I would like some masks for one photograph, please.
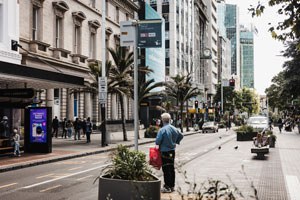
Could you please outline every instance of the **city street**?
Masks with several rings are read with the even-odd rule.
[[[226,131],[222,129],[217,133],[198,133],[186,136],[177,150],[176,159],[177,166],[176,187],[181,188],[184,194],[188,189],[190,185],[185,183],[183,170],[187,172],[187,180],[199,184],[205,181],[209,178],[222,181],[230,185],[235,185],[242,193],[245,197],[237,199],[251,199],[250,196],[254,194],[251,185],[251,180],[258,191],[259,199],[268,199],[277,200],[289,199],[288,194],[295,197],[299,197],[299,181],[300,175],[297,169],[297,163],[300,163],[299,153],[299,149],[296,145],[300,139],[300,135],[295,132],[289,133],[285,132],[282,134],[277,133],[278,142],[276,148],[271,149],[265,160],[259,160],[255,159],[255,155],[250,153],[252,142],[236,142],[234,131]],[[6,172],[0,174],[0,199],[6,200],[17,199],[97,199],[97,189],[98,183],[92,184],[101,171],[109,162],[109,152],[99,154],[67,160]],[[148,148],[154,145],[151,143],[139,146],[139,150],[148,153]],[[162,194],[162,199],[178,198],[180,196],[173,194]],[[154,170],[155,174],[163,181],[162,175],[161,171]],[[245,175],[241,172],[244,171]]]

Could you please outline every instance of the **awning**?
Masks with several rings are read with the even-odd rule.
[[[29,88],[40,89],[63,88],[77,88],[84,87],[84,78],[82,77],[56,72],[39,69],[22,65],[14,64],[0,61],[0,88],[25,88],[23,87]]]

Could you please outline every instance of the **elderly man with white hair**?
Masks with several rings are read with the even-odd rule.
[[[161,115],[162,123],[163,121],[163,126],[159,131],[157,135],[156,140],[155,142],[161,153],[162,161],[162,168],[164,176],[164,182],[165,182],[164,186],[161,191],[165,193],[169,193],[174,191],[175,181],[175,167],[174,169],[175,152],[176,144],[179,144],[182,139],[183,139],[183,135],[176,128],[170,124],[171,118],[170,114],[168,113],[164,113]]]

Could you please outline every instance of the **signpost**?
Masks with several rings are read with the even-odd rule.
[[[162,20],[150,20],[140,21],[132,20],[125,22],[121,22],[121,34],[120,38],[121,42],[121,46],[133,46],[134,50],[134,120],[135,150],[138,150],[138,133],[139,129],[138,108],[138,52],[138,48],[157,48],[161,47],[162,43],[162,35],[161,30],[162,32],[161,26]],[[129,35],[130,32],[132,35]]]

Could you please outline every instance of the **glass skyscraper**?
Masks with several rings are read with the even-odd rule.
[[[226,3],[225,16],[225,20],[226,34],[227,38],[231,41],[231,73],[236,75],[236,76],[240,77],[240,53],[239,48],[240,44],[239,43],[240,36],[239,25],[239,16],[238,9],[237,5],[227,4]]]
[[[241,87],[254,88],[254,45],[253,32],[248,30],[244,28],[245,29],[241,29],[240,36],[241,56]]]

